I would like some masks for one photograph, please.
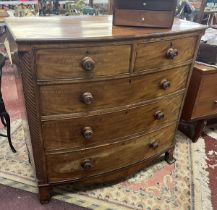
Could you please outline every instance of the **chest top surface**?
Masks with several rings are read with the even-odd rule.
[[[37,17],[15,18],[7,18],[6,21],[7,26],[15,41],[20,43],[25,42],[40,42],[47,41],[45,42],[66,41],[94,41],[101,40],[99,41],[113,40],[130,39],[152,37],[158,37],[163,36],[204,30],[206,27],[199,24],[178,19],[175,19],[172,29],[162,29],[130,27],[118,27],[112,25],[112,16],[80,16],[78,17]]]

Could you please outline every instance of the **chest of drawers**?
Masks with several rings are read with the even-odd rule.
[[[153,29],[118,27],[112,27],[112,16],[105,16],[101,17],[70,17],[7,19],[8,35],[17,46],[19,59],[19,68],[21,73],[32,146],[29,150],[33,157],[39,189],[40,201],[45,202],[49,200],[51,190],[53,185],[68,183],[75,183],[90,184],[98,182],[109,182],[122,179],[132,174],[148,165],[162,154],[166,153],[166,160],[170,163],[174,162],[173,153],[175,142],[174,137],[191,71],[200,39],[205,28],[201,25],[180,20],[175,20],[172,29]]]

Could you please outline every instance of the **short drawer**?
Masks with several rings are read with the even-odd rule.
[[[135,138],[122,142],[105,146],[89,149],[79,150],[71,152],[66,152],[54,154],[47,154],[47,164],[48,178],[49,182],[52,182],[65,180],[74,180],[78,179],[108,172],[125,167],[143,160],[150,157],[161,153],[167,149],[172,145],[176,126],[175,124],[167,127],[159,130],[155,132],[144,135],[144,136]]]
[[[65,149],[79,147],[83,148],[95,145],[100,145],[112,142],[119,141],[120,138],[127,137],[136,133],[147,132],[158,128],[177,120],[183,96],[181,93],[181,95],[171,96],[160,100],[156,100],[151,103],[110,113],[101,114],[90,116],[84,116],[66,119],[45,121],[42,124],[44,144],[46,150],[52,150]]]
[[[105,46],[80,48],[58,49],[42,50],[38,50],[36,54],[37,78],[39,80],[66,79],[75,78],[87,79],[88,78],[104,76],[111,76],[129,73],[130,60],[131,52],[131,45],[122,45],[120,46]]]
[[[217,113],[217,73],[213,74],[211,74],[203,75],[200,88],[196,99],[194,108],[192,116],[192,118],[202,117],[205,116],[216,115]]]
[[[154,69],[172,65],[180,63],[191,60],[193,58],[197,41],[197,37],[188,37],[186,38],[182,38],[170,40],[153,42],[154,43],[146,43],[142,44],[142,43],[137,46],[136,54],[136,58],[134,70],[136,71],[140,71]]]
[[[189,65],[156,73],[126,78],[103,81],[95,82],[87,82],[71,84],[67,84],[43,86],[40,87],[40,91],[41,111],[42,115],[63,114],[79,112],[86,112],[126,105],[140,102],[145,100],[157,98],[177,91],[185,88],[186,82],[190,67]]]

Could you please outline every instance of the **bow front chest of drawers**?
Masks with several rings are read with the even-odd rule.
[[[99,182],[109,182],[126,177],[145,167],[162,154],[166,154],[166,159],[169,163],[173,163],[174,138],[191,72],[201,35],[204,33],[205,27],[198,24],[176,19],[172,29],[161,29],[116,27],[112,27],[112,16],[104,16],[100,17],[67,17],[7,19],[8,37],[16,46],[19,60],[19,68],[22,77],[24,94],[32,146],[29,150],[33,156],[41,203],[49,200],[51,190],[54,185],[66,183],[75,183],[89,184]]]

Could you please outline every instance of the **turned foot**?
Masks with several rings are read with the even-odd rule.
[[[173,164],[176,160],[173,155],[174,151],[174,148],[171,149],[165,153],[165,161],[169,164]]]
[[[52,187],[49,185],[45,185],[43,186],[39,186],[39,199],[41,204],[45,204],[49,203],[51,197]]]

